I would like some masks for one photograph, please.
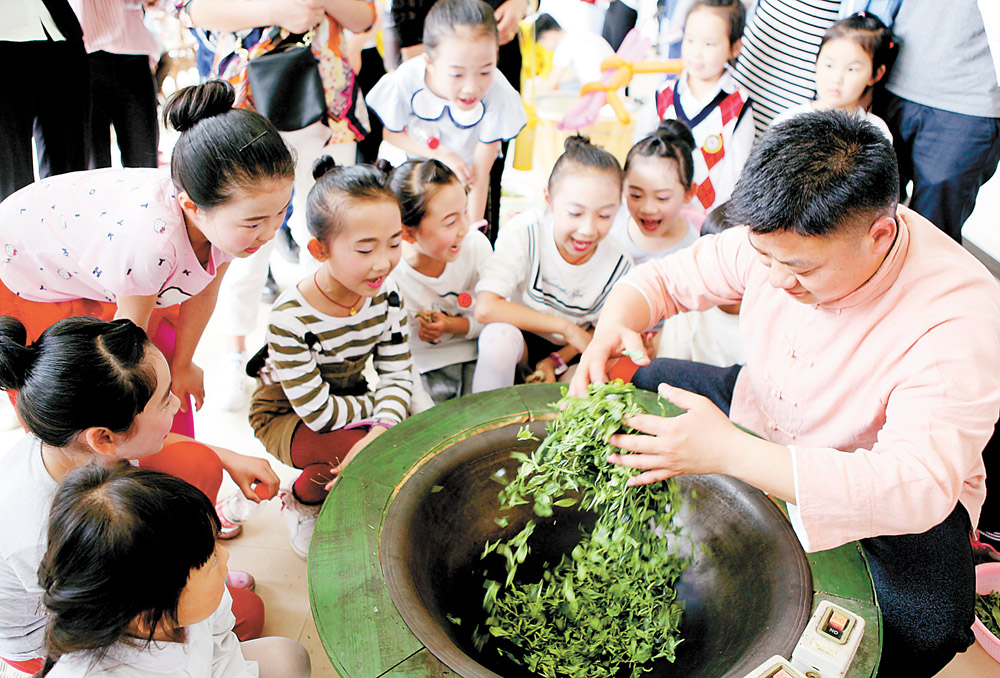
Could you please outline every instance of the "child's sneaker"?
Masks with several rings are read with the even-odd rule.
[[[252,592],[255,590],[255,579],[250,573],[240,570],[229,570],[227,577],[227,587],[235,589],[243,589]]]
[[[242,351],[229,351],[223,355],[220,362],[221,374],[219,386],[217,393],[217,403],[219,408],[225,411],[238,411],[247,406],[248,401],[250,381],[245,372],[246,356]]]
[[[216,504],[216,513],[219,518],[221,526],[218,536],[219,540],[228,540],[236,538],[242,533],[243,525],[229,518],[225,509],[225,500]]]
[[[307,559],[309,547],[314,531],[321,504],[313,505],[307,505],[299,502],[290,490],[281,494],[282,505],[281,510],[289,530],[290,541],[293,551],[303,559]]]

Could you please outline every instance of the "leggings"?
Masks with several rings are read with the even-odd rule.
[[[335,477],[331,469],[342,462],[352,447],[368,433],[369,427],[340,429],[324,433],[316,433],[300,422],[293,433],[290,450],[290,456],[293,466],[303,471],[293,483],[292,492],[298,501],[307,505],[322,504],[328,493],[324,486]]]
[[[472,392],[477,393],[514,385],[517,365],[526,357],[526,345],[521,330],[512,324],[500,322],[486,324],[478,339],[478,357],[472,383]]]

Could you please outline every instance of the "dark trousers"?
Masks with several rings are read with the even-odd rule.
[[[147,56],[118,54],[98,51],[89,55],[91,94],[91,112],[89,168],[111,167],[110,128],[114,127],[123,167],[157,167],[158,134],[156,85]]]
[[[491,243],[495,243],[500,224],[501,181],[509,142],[505,141],[501,143],[500,154],[491,168],[488,196],[485,217],[489,224],[486,234]],[[520,79],[522,64],[519,39],[515,39],[499,48],[498,69],[515,90],[520,91]]]
[[[876,537],[860,540],[866,554],[883,621],[883,645],[879,676],[915,678],[934,675],[958,653],[967,649],[974,640],[971,630],[974,614],[975,578],[970,539],[970,520],[965,509],[960,503],[942,523],[921,534]],[[639,387],[654,392],[661,382],[706,396],[728,414],[736,380],[740,366],[725,368],[674,359],[656,359],[635,373],[632,381]]]
[[[39,157],[39,176],[44,177],[87,168],[85,145],[86,121],[89,114],[89,80],[86,54],[81,41],[44,41],[18,42],[0,41],[0,96],[0,137],[4,146],[0,156],[0,200],[33,181],[32,136],[36,135]]]
[[[366,95],[386,72],[382,58],[377,49],[373,47],[364,49],[361,53],[361,68],[356,80],[362,93]],[[377,158],[378,150],[382,140],[384,126],[375,111],[368,107],[370,131],[365,138],[357,143],[357,163],[374,163]]]
[[[961,229],[973,209],[979,188],[993,175],[1000,159],[1000,119],[963,115],[915,103],[886,92],[882,114],[894,138],[894,146],[899,163],[901,191],[911,179],[914,186],[910,207],[925,217],[958,242],[962,242]]]

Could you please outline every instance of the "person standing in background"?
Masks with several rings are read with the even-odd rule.
[[[0,25],[0,84],[0,135],[5,145],[4,153],[0,154],[0,201],[34,180],[31,142],[33,129],[38,147],[39,176],[43,178],[57,174],[86,169],[85,133],[89,107],[89,76],[81,26],[66,0],[5,0],[4,17]]]
[[[159,49],[153,36],[144,25],[143,0],[68,0],[82,27],[90,75],[90,125],[87,137],[89,148],[88,167],[92,169],[111,166],[110,127],[114,127],[123,167],[157,167],[159,132],[157,121],[157,90],[151,67],[159,57]],[[157,0],[145,0],[145,4],[153,4]]]
[[[754,103],[753,112],[757,136],[763,133],[773,118],[792,106],[800,105],[812,99],[814,94],[815,62],[822,36],[835,20],[850,13],[842,14],[842,5],[853,4],[839,0],[758,0],[748,14],[742,49],[736,61],[734,76],[739,84],[747,90]]]
[[[980,187],[994,174],[1000,159],[1000,91],[994,57],[1000,45],[990,46],[984,24],[984,13],[1000,14],[998,3],[969,0],[941,3],[930,0],[898,1],[890,18],[894,34],[900,43],[899,55],[886,84],[885,102],[878,113],[889,125],[900,166],[901,191],[911,179],[913,186],[909,206],[938,226],[957,242],[962,243],[961,228],[971,213]]]

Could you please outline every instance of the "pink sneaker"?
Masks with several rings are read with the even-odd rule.
[[[243,589],[253,592],[255,589],[255,579],[250,573],[239,570],[229,570],[227,578],[227,584],[230,588]]]

